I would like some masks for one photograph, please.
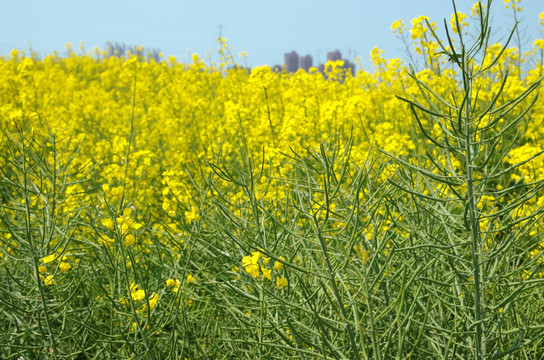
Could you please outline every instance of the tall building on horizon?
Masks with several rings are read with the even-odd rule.
[[[300,69],[304,69],[307,73],[309,70],[313,65],[313,59],[311,55],[299,56],[297,52],[293,50],[293,51],[284,54],[284,60],[285,66],[284,70],[289,73],[293,73]],[[341,51],[335,50],[327,53],[327,61],[344,61],[342,68],[347,70],[353,75],[355,75],[355,64],[347,60],[342,59]],[[323,74],[325,69],[325,64],[320,64],[317,69]],[[279,71],[280,68],[274,67],[274,71]]]
[[[295,72],[298,70],[299,66],[299,56],[296,51],[293,51],[289,53],[285,53],[284,58],[287,73],[288,72]]]
[[[311,55],[305,55],[307,56],[300,57],[300,68],[305,70],[307,73],[309,70],[313,65],[313,57],[312,59]]]
[[[328,52],[327,55],[327,60],[330,61],[337,61],[342,60],[341,52],[338,50],[334,50],[336,51]]]
[[[272,71],[276,72],[277,73],[281,73],[283,70],[282,66],[280,65],[275,65],[272,67]]]
[[[355,64],[348,60],[342,59],[342,56],[340,51],[338,50],[334,50],[336,51],[328,52],[327,55],[327,61],[340,61],[340,60],[344,62],[342,68],[348,71],[354,76],[355,76]],[[318,70],[322,73],[326,72],[325,71],[325,64],[321,64],[318,66]]]

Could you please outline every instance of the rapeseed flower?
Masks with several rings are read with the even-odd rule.
[[[450,25],[455,34],[456,33],[460,32],[457,26],[457,22],[459,22],[459,25],[461,29],[462,29],[467,26],[468,26],[468,24],[465,20],[468,16],[463,13],[458,11],[457,13],[452,14],[450,21]]]
[[[55,260],[60,257],[59,255],[55,254],[51,254],[46,256],[41,259],[44,264],[47,264]]]
[[[256,278],[260,275],[260,270],[258,265],[256,264],[251,264],[247,266],[245,270],[249,274],[253,277]]]
[[[134,244],[135,240],[135,239],[134,235],[130,234],[128,234],[125,238],[125,242],[126,246],[130,246],[130,245]]]
[[[288,285],[288,283],[287,279],[283,278],[276,277],[276,289],[280,289]]]
[[[196,281],[195,277],[193,275],[189,274],[188,273],[186,281],[186,285],[190,284],[191,283]]]
[[[111,191],[111,196],[117,201],[119,201],[122,197],[124,190],[125,189],[121,186],[110,189],[112,190]]]
[[[156,306],[158,302],[159,298],[159,295],[155,292],[154,291],[148,299],[148,304],[145,304],[144,307],[143,311],[146,311],[149,305],[149,310],[153,310]]]
[[[109,230],[113,230],[114,228],[114,223],[111,219],[107,218],[103,218],[101,221],[102,225],[109,229]]]
[[[44,283],[46,286],[50,286],[54,284],[54,280],[53,275],[49,275],[44,278],[43,279]]]
[[[191,222],[200,220],[200,215],[198,214],[198,210],[197,208],[193,206],[190,211],[185,211],[185,217],[188,222]]]
[[[274,264],[274,270],[278,271],[282,269],[284,265],[283,263],[279,261],[275,261]],[[287,260],[282,256],[280,256],[279,259],[283,261]]]
[[[102,234],[101,234],[98,239],[98,243],[99,243],[105,246],[109,246],[115,242],[115,240],[106,235]]]
[[[173,293],[177,293],[178,292],[181,285],[181,284],[180,280],[172,279],[167,279],[166,281],[166,285],[167,287],[171,287]]]
[[[62,261],[59,265],[59,271],[60,269],[61,273],[65,273],[66,272],[72,267],[70,263]]]
[[[243,257],[241,262],[242,266],[247,266],[258,263],[255,261],[256,259],[250,255],[246,255],[248,256]]]
[[[133,300],[137,301],[139,300],[143,300],[145,297],[145,292],[143,289],[139,289],[139,287],[136,283],[132,282],[130,286],[130,293]]]
[[[401,20],[397,20],[393,22],[391,26],[391,29],[395,35],[396,34],[401,35],[406,29],[404,22],[404,21]]]
[[[102,187],[103,191],[108,197],[111,196],[111,190],[108,184],[103,184]]]
[[[272,270],[270,269],[266,269],[265,267],[261,267],[261,271],[262,271],[263,278],[267,279],[271,281],[271,274]]]

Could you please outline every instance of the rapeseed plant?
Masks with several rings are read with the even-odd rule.
[[[487,43],[490,1],[447,17],[448,38],[435,36],[439,25],[426,16],[393,22],[392,29],[410,51],[413,67],[398,59],[388,59],[378,47],[370,52],[371,66],[352,75],[338,62],[327,63],[324,71],[273,72],[270,67],[240,68],[225,39],[218,39],[220,61],[217,65],[195,54],[187,64],[173,57],[158,62],[144,57],[141,50],[127,57],[109,57],[101,50],[76,54],[70,45],[66,58],[54,53],[43,58],[17,50],[0,59],[0,253],[1,358],[254,358],[474,358],[542,357],[542,298],[539,293],[543,279],[542,194],[542,147],[544,103],[535,94],[542,75],[544,39],[536,39],[531,50],[522,52],[516,31],[502,44]],[[515,18],[524,11],[519,0],[504,2]],[[474,47],[468,40],[478,26]]]

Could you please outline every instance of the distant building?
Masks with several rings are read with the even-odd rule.
[[[275,65],[272,67],[272,71],[276,72],[277,73],[281,73],[283,71],[283,67],[279,65]]]
[[[327,53],[327,60],[330,61],[335,61],[342,60],[342,58],[341,54],[339,50],[335,50],[335,51]]]
[[[314,66],[313,63],[313,59],[311,55],[308,55],[299,57],[296,51],[292,51],[289,53],[284,53],[284,60],[285,64],[283,69],[280,69],[278,65],[274,66],[273,70],[277,72],[284,70],[289,73],[296,72],[299,68],[304,70],[308,72],[310,68]],[[344,61],[342,68],[348,72],[355,76],[355,64],[347,60],[343,60],[341,52],[339,50],[335,50],[327,53],[327,61]],[[325,65],[320,63],[317,67],[319,72],[325,75]]]
[[[289,72],[295,72],[298,70],[299,64],[299,56],[296,51],[291,51],[293,52],[287,53],[284,56],[284,60],[286,67],[286,71]]]
[[[327,60],[330,61],[340,61],[340,60],[344,61],[344,65],[342,67],[343,69],[348,70],[354,77],[355,75],[355,64],[347,60],[342,59],[342,56],[340,51],[338,50],[334,50],[336,51],[328,52],[327,55]]]
[[[348,69],[352,76],[354,76],[356,75],[355,68],[355,64],[351,62],[348,60],[344,60],[344,64],[343,68]]]
[[[313,65],[313,60],[311,56],[312,55],[305,55],[307,56],[300,57],[300,68],[303,69],[308,72],[309,70]]]

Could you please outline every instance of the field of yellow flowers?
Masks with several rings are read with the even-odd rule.
[[[409,29],[399,20],[391,27],[409,46],[419,63],[412,67],[398,59],[387,59],[379,48],[371,51],[372,68],[360,70],[354,77],[340,62],[329,62],[324,71],[273,72],[268,66],[244,69],[223,39],[219,39],[220,63],[209,63],[195,54],[189,64],[172,57],[159,62],[141,56],[109,57],[99,50],[86,54],[52,55],[42,58],[15,50],[0,59],[0,359],[468,359],[536,359],[544,357],[543,248],[544,182],[544,100],[537,97],[543,69],[544,39],[535,39],[532,51],[521,53],[513,35],[510,42],[488,43],[489,1],[452,15],[445,38],[436,37],[437,25],[426,17],[415,18]],[[505,2],[516,15],[521,11],[519,1]]]

